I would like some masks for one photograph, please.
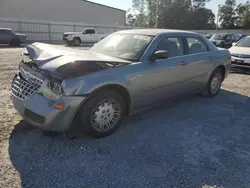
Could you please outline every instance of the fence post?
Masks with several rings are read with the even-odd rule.
[[[114,32],[116,32],[116,28],[114,26]]]
[[[73,28],[74,33],[76,31],[76,27],[74,23]]]
[[[22,32],[21,21],[18,21],[18,28],[19,32]]]
[[[48,25],[48,31],[49,39],[49,43],[51,43],[51,26],[49,22]]]

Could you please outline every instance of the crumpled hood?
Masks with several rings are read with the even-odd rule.
[[[229,50],[231,54],[237,54],[246,55],[250,55],[250,46],[249,48],[247,47],[240,47],[234,46],[229,49]]]
[[[66,77],[72,77],[86,74],[91,72],[95,72],[109,67],[108,64],[130,64],[131,62],[125,60],[104,55],[88,51],[83,50],[79,50],[72,48],[62,47],[55,45],[51,45],[43,43],[34,43],[27,46],[24,54],[28,55],[32,60],[32,62],[36,64],[37,68],[48,71],[57,73],[62,74]]]

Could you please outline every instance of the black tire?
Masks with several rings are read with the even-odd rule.
[[[103,90],[96,93],[85,103],[82,106],[77,114],[75,123],[71,128],[71,134],[69,135],[74,135],[74,133],[78,134],[81,133],[87,136],[98,138],[104,137],[108,136],[113,133],[117,130],[125,113],[125,104],[123,99],[116,91],[112,90]],[[102,118],[102,121],[108,121],[107,118],[113,119],[112,118],[112,112],[107,110],[105,112],[101,108],[102,106],[104,110],[104,107],[109,104],[111,105],[116,104],[118,104],[117,108],[121,109],[119,115],[117,112],[116,121],[112,123],[114,124],[110,124],[110,129],[107,125],[103,125],[103,129],[107,129],[106,130],[100,131],[101,124],[98,124],[98,128],[94,126],[94,119],[97,119],[98,117],[97,113],[99,113],[99,118]],[[104,102],[109,100],[115,103],[112,103],[114,104]],[[100,106],[99,111],[95,111],[96,108],[97,110],[97,105],[99,108]],[[104,106],[100,105],[104,101],[103,105]],[[115,118],[115,114],[113,117]]]
[[[211,75],[209,79],[207,85],[206,83],[206,87],[203,93],[202,94],[203,96],[208,97],[214,97],[219,93],[221,86],[222,83],[224,78],[224,74],[222,69],[220,68],[216,68]],[[219,79],[214,83],[214,81],[217,79],[215,78]],[[216,83],[217,83],[217,85],[215,84]]]
[[[81,42],[80,38],[74,38],[73,41],[74,46],[80,46]]]

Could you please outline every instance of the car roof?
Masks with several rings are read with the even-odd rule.
[[[0,30],[7,30],[12,31],[12,29],[8,28],[0,28]]]
[[[182,30],[166,29],[133,29],[131,30],[126,30],[118,31],[118,33],[122,33],[135,34],[147,35],[154,36],[165,33],[184,33],[197,34],[197,33],[189,31]]]

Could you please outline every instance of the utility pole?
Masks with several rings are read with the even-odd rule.
[[[155,23],[155,28],[158,28],[158,21],[159,7],[159,0],[156,0],[156,16],[155,14],[156,18]]]
[[[218,6],[217,16],[216,21],[216,30],[218,30],[219,17],[220,9],[220,3]]]

